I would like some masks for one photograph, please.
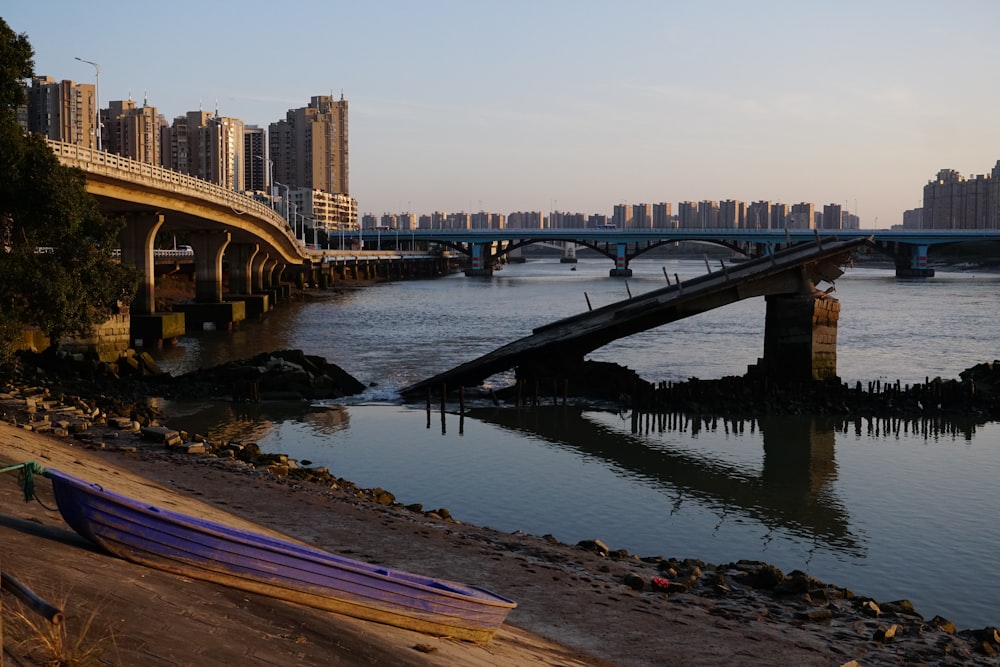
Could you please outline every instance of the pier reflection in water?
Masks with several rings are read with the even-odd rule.
[[[847,513],[827,484],[836,477],[833,426],[806,417],[730,420],[717,417],[701,418],[677,414],[639,415],[632,416],[632,432],[614,431],[587,416],[591,411],[573,407],[554,407],[525,410],[470,410],[470,418],[541,436],[549,443],[584,453],[651,482],[672,500],[673,514],[683,502],[695,502],[718,508],[723,516],[736,514],[759,522],[764,526],[788,531],[810,540],[819,539],[835,549],[860,551],[858,539],[850,533]],[[647,437],[651,431],[695,438],[702,432],[721,431],[732,435],[760,432],[764,445],[758,461],[752,461],[753,452],[745,462],[716,459],[676,438],[654,442],[637,436],[643,423]]]

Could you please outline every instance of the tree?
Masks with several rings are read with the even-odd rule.
[[[87,334],[95,325],[105,321],[118,307],[131,301],[138,283],[135,269],[115,261],[111,253],[118,245],[118,234],[125,222],[106,217],[100,213],[96,200],[86,192],[84,172],[62,166],[41,137],[26,135],[17,121],[17,108],[25,102],[24,81],[33,75],[33,52],[25,34],[15,34],[0,17],[0,242],[0,358],[10,358],[26,328],[37,328],[47,335],[55,346],[65,336]]]

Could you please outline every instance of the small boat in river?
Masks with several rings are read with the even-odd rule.
[[[213,582],[333,612],[434,635],[484,643],[490,640],[516,603],[486,590],[440,579],[406,573],[342,557],[323,550],[159,508],[113,492],[61,472],[31,462],[5,469],[23,468],[22,475],[40,474],[51,480],[56,501],[63,518],[76,532],[113,554],[130,561],[191,578]]]

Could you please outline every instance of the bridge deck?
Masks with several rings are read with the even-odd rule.
[[[772,294],[800,293],[814,289],[814,285],[822,281],[831,282],[842,274],[841,264],[848,263],[852,250],[870,241],[864,237],[845,241],[817,242],[792,247],[770,256],[714,271],[702,276],[567,318],[535,329],[531,335],[512,342],[478,358],[403,389],[403,396],[417,395],[431,387],[479,386],[487,377],[525,363],[581,360],[585,354],[617,339],[747,298]]]

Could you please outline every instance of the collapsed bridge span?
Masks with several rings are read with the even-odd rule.
[[[534,364],[571,366],[582,362],[584,355],[615,340],[751,297],[768,296],[763,365],[763,370],[779,379],[820,379],[836,375],[836,320],[840,305],[815,286],[822,281],[831,283],[843,273],[841,266],[849,262],[853,251],[870,240],[866,236],[844,240],[821,240],[818,236],[815,242],[793,246],[768,256],[733,266],[722,264],[719,269],[701,276],[557,321],[533,330],[532,334],[503,346],[485,355],[403,389],[403,397],[417,396],[431,388],[480,386],[489,376],[517,367]],[[816,331],[817,322],[824,330]],[[804,329],[810,334],[803,339]]]

